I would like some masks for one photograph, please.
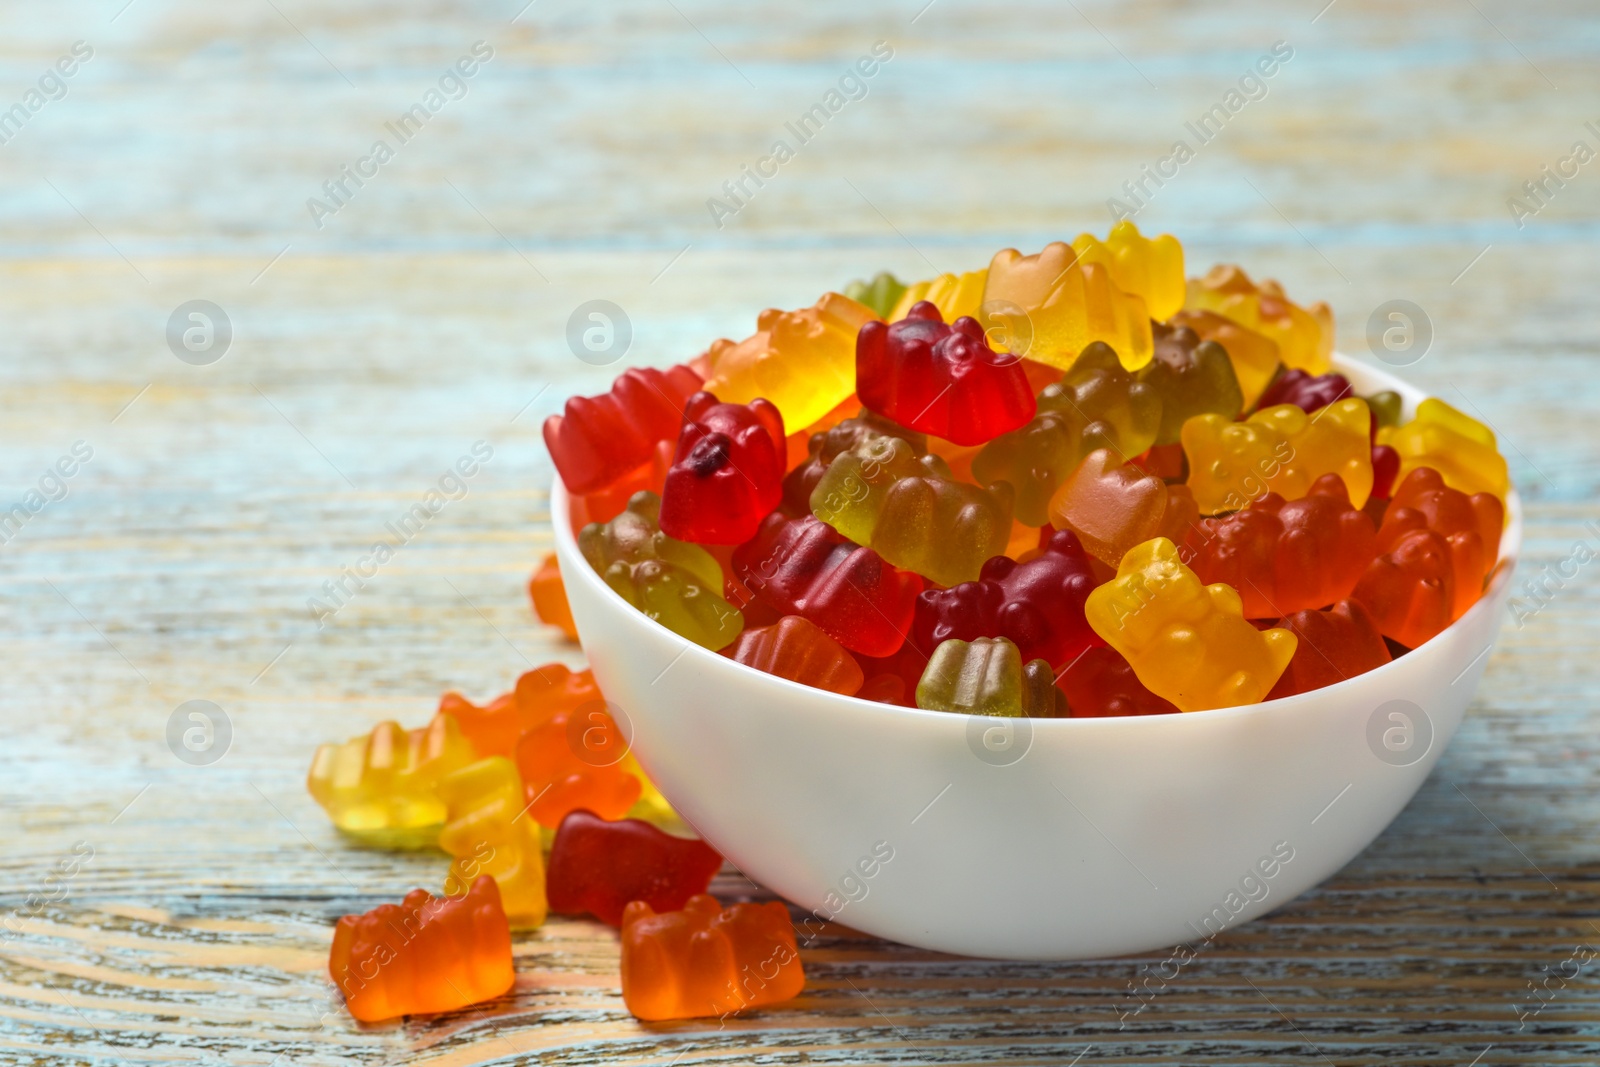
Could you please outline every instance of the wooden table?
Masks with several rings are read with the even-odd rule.
[[[11,12],[0,47],[0,109],[11,107],[80,39],[94,52],[0,149],[0,413],[4,501],[44,484],[40,507],[0,549],[0,631],[5,635],[0,854],[0,1061],[66,1063],[1078,1063],[1591,1064],[1600,1052],[1593,946],[1600,942],[1594,695],[1600,671],[1594,564],[1557,566],[1597,533],[1593,299],[1600,163],[1590,162],[1535,201],[1519,190],[1583,142],[1600,148],[1596,22],[1578,1],[1294,4],[740,4],[484,0],[455,4],[94,0]],[[389,719],[422,724],[445,688],[488,697],[533,663],[581,660],[532,618],[522,584],[549,541],[542,419],[572,392],[598,392],[620,367],[580,363],[564,341],[568,316],[587,299],[618,302],[635,329],[625,363],[664,363],[751,328],[757,308],[807,304],[823,289],[887,266],[906,278],[983,265],[994,249],[1105,229],[1108,199],[1155,162],[1279,40],[1294,54],[1141,208],[1138,223],[1184,237],[1193,268],[1235,259],[1337,309],[1344,350],[1365,356],[1367,316],[1390,298],[1421,304],[1434,327],[1430,351],[1403,373],[1497,427],[1528,508],[1522,579],[1546,579],[1538,610],[1508,626],[1464,727],[1413,804],[1364,855],[1317,890],[1228,935],[1134,1016],[1128,989],[1166,954],[1055,966],[948,958],[835,930],[804,954],[807,992],[785,1008],[714,1023],[641,1026],[622,1009],[613,933],[559,918],[518,941],[515,993],[470,1012],[368,1029],[344,1015],[323,972],[333,919],[441,880],[442,858],[356,850],[334,833],[301,784],[312,747]],[[306,606],[480,439],[494,456],[440,514],[319,628]],[[719,228],[706,207],[881,39],[894,56]],[[164,332],[175,307],[199,298],[223,307],[235,336],[210,366],[175,359]],[[232,726],[225,758],[191,767],[168,749],[168,719],[186,700],[214,701]],[[479,41],[493,52],[404,144],[386,130]],[[307,204],[345,164],[372,175],[315,224]],[[44,475],[81,440],[93,456],[60,483]],[[730,872],[717,891],[760,893]],[[394,158],[361,164],[382,137]]]

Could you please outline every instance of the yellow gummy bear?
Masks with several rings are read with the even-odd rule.
[[[1416,468],[1425,466],[1436,469],[1449,487],[1468,494],[1487,491],[1504,501],[1510,486],[1507,463],[1497,450],[1495,435],[1492,430],[1437,398],[1428,398],[1419,404],[1415,418],[1404,425],[1380,429],[1377,442],[1394,448],[1401,456],[1401,470],[1396,484]]]
[[[1239,266],[1217,265],[1203,277],[1190,280],[1186,296],[1186,307],[1216,312],[1277,342],[1283,364],[1292,369],[1301,369],[1314,376],[1330,370],[1334,340],[1334,323],[1331,309],[1322,301],[1303,308],[1289,300],[1278,282],[1267,278],[1257,285]]]
[[[438,785],[438,794],[447,807],[447,821],[438,836],[439,847],[454,857],[445,885],[445,895],[464,896],[476,878],[487,873],[496,880],[506,914],[513,928],[528,928],[540,926],[548,913],[539,827],[525,811],[526,799],[517,766],[504,756],[497,756],[477,761],[443,778]]]
[[[682,819],[649,777],[630,751],[621,762],[622,768],[637,778],[642,786],[640,796],[625,817],[646,821],[669,833],[687,835],[693,832]]]
[[[474,760],[470,743],[461,733],[455,717],[441,712],[424,728],[408,731],[391,721],[378,724],[370,733],[340,744],[323,744],[316,750],[307,780],[307,789],[341,831],[369,845],[400,848],[422,848],[434,845],[447,814],[445,802],[436,794],[439,780]]]
[[[1238,510],[1271,491],[1290,501],[1305,496],[1317,478],[1329,472],[1341,476],[1354,507],[1361,508],[1371,493],[1373,478],[1369,432],[1371,413],[1364,399],[1346,398],[1309,415],[1292,403],[1262,409],[1242,423],[1218,415],[1206,414],[1189,418],[1182,428],[1181,441],[1189,466],[1188,484],[1203,515]]]
[[[930,301],[938,307],[944,322],[948,324],[963,316],[977,317],[984,298],[987,270],[980,270],[959,275],[943,274],[932,280],[915,283],[905,290],[887,321],[894,322],[905,318],[911,306],[922,300]]]
[[[1125,369],[1135,370],[1149,363],[1154,351],[1150,315],[1144,299],[1118,288],[1107,265],[1080,261],[1074,249],[1062,242],[1053,242],[1038,253],[1026,256],[1013,249],[1000,250],[991,261],[982,303],[987,319],[1005,320],[1011,308],[1020,309],[1026,316],[1032,336],[1026,350],[1016,354],[1067,370],[1086,346],[1100,340],[1111,346]],[[1014,324],[1005,324],[1012,333],[1019,332]]]
[[[1186,293],[1183,252],[1180,241],[1168,233],[1150,239],[1143,236],[1131,220],[1124,219],[1113,225],[1104,243],[1089,233],[1079,235],[1072,244],[1079,263],[1096,263],[1106,267],[1118,288],[1143,299],[1152,318],[1164,321],[1183,307]]]
[[[1197,575],[1180,561],[1175,544],[1160,536],[1140,544],[1123,555],[1115,578],[1091,591],[1084,605],[1090,627],[1129,662],[1138,678],[1149,689],[1186,712],[1257,703],[1272,689],[1294,654],[1298,639],[1292,631],[1280,628],[1259,631],[1244,618],[1239,592],[1225,584],[1203,585]]]
[[[766,309],[758,315],[757,332],[739,343],[724,339],[713,342],[707,354],[710,373],[704,387],[724,403],[746,404],[763,396],[780,409],[786,427],[799,430],[811,425],[855,391],[855,338],[862,324],[879,318],[870,308],[838,293],[828,291],[813,306],[792,311]]]

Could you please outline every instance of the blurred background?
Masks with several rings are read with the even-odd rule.
[[[486,699],[535,663],[582,660],[530,614],[524,582],[549,543],[543,419],[572,394],[600,392],[624,366],[686,361],[716,338],[747,336],[760,308],[810,305],[823,290],[887,269],[908,280],[984,266],[994,251],[1106,231],[1120,200],[1144,231],[1179,235],[1193,275],[1222,260],[1282,281],[1293,299],[1331,303],[1343,352],[1368,360],[1373,312],[1394,299],[1420,307],[1427,340],[1404,353],[1402,374],[1497,429],[1529,513],[1522,579],[1536,580],[1596,532],[1594,243],[1600,206],[1600,18],[1583,2],[1310,0],[1292,3],[770,3],[360,0],[62,0],[0,17],[0,503],[25,509],[0,543],[0,621],[9,675],[0,690],[1,871],[9,908],[79,839],[96,849],[50,922],[131,931],[122,962],[65,942],[0,959],[0,1037],[31,1049],[143,1047],[156,1059],[204,1047],[234,1063],[334,1056],[264,1007],[273,995],[316,998],[328,919],[437,879],[436,862],[343,850],[301,784],[312,748],[389,718],[420,726],[446,688]],[[1423,970],[1443,1004],[1483,997],[1449,1054],[1465,1064],[1486,1042],[1517,1053],[1516,997],[1579,936],[1549,916],[1593,905],[1563,877],[1593,878],[1593,574],[1582,567],[1544,582],[1539,611],[1507,629],[1467,724],[1424,793],[1349,875],[1363,904],[1323,890],[1288,910],[1335,924],[1281,951],[1334,971],[1317,943],[1378,959],[1399,939],[1457,946]],[[1420,878],[1465,879],[1469,865],[1512,878],[1505,900],[1440,913],[1440,929],[1344,927]],[[478,441],[493,454],[413,540],[326,615],[315,604]],[[1340,986],[1381,1034],[1422,1032],[1405,966],[1373,963],[1386,979]],[[1051,1001],[1039,1034],[1091,1033],[1136,971],[1125,961],[1051,973],[1096,985],[1098,1016]],[[176,760],[168,722],[191,699],[221,708],[229,737],[212,763]],[[599,360],[568,342],[575,310],[597,299],[622,309],[632,341]],[[1574,996],[1541,1016],[1571,1024],[1527,1062],[1584,1062],[1597,1005]],[[827,981],[873,1042],[904,1044],[843,985]],[[573,973],[616,974],[586,941],[549,950]],[[1288,1063],[1316,1059],[1270,1011],[1258,1021]],[[236,979],[162,969],[223,967],[212,937],[258,974]],[[1446,1054],[1420,1035],[1387,1047],[1386,1061]],[[1467,950],[1485,907],[1500,917],[1502,941]],[[820,103],[829,117],[803,140],[789,127]],[[1218,104],[1228,119],[1202,140],[1194,126]],[[166,960],[144,942],[170,936],[189,946]],[[780,139],[793,157],[766,164]],[[1180,139],[1193,157],[1167,165]]]

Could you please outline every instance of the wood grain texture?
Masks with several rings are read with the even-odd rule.
[[[0,692],[0,919],[0,1063],[642,1063],[1593,1064],[1600,1055],[1595,964],[1536,1002],[1528,989],[1600,939],[1596,563],[1550,583],[1546,606],[1505,631],[1466,723],[1418,798],[1364,854],[1318,889],[1221,938],[1137,1012],[1129,986],[1159,972],[1167,953],[1070,965],[1006,964],[943,957],[833,929],[803,952],[808,990],[785,1008],[713,1022],[639,1025],[621,1007],[613,933],[560,918],[517,940],[517,989],[502,1000],[456,1015],[360,1028],[341,1011],[323,970],[333,919],[441,880],[442,857],[364,852],[339,840],[301,785],[312,746],[392,718],[420,724],[447,687],[487,697],[533,663],[581,658],[533,620],[521,585],[549,541],[540,422],[568,394],[599,390],[618,370],[579,363],[563,341],[567,316],[584,299],[621,303],[636,328],[626,363],[663,363],[750,328],[758,308],[807,304],[823,289],[886,267],[906,277],[981,265],[993,251],[1105,228],[1106,203],[1280,39],[1295,56],[1138,214],[1141,226],[1180,234],[1194,266],[1236,259],[1336,308],[1344,350],[1364,355],[1366,318],[1382,300],[1413,299],[1433,321],[1433,348],[1404,374],[1496,426],[1528,506],[1523,580],[1596,538],[1594,240],[1600,229],[1600,162],[1586,165],[1518,228],[1506,201],[1600,125],[1600,22],[1579,2],[1225,4],[744,4],[498,0],[235,4],[177,0],[82,0],[7,12],[0,43],[0,111],[80,39],[95,53],[0,153],[0,500],[19,499],[79,439],[94,456],[0,551],[0,624],[8,673]],[[495,454],[469,486],[321,629],[305,606],[479,439]],[[323,226],[314,226],[305,203],[480,39],[494,59]],[[895,58],[734,217],[715,227],[705,206],[879,39]],[[174,306],[199,297],[224,306],[237,332],[227,357],[207,368],[178,362],[162,335]],[[167,717],[188,699],[214,700],[232,720],[232,749],[214,766],[187,767],[166,748]],[[39,900],[45,875],[81,842],[94,853],[55,901]],[[726,897],[763,893],[728,871],[715,888]]]

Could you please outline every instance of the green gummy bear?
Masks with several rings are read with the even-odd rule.
[[[844,288],[843,295],[869,308],[881,318],[887,319],[898,303],[907,287],[888,272],[880,272],[869,282],[853,281]]]
[[[937,646],[918,684],[915,695],[917,706],[921,709],[1004,717],[1060,717],[1066,713],[1065,703],[1054,683],[1053,673],[1048,663],[1040,658],[1023,666],[1017,646],[1007,638],[979,638],[968,642],[956,639],[945,640]]]
[[[1160,402],[1160,418],[1155,445],[1171,445],[1179,442],[1184,421],[1196,415],[1217,414],[1231,420],[1237,417],[1243,406],[1243,394],[1231,360],[1223,347],[1212,341],[1203,341],[1187,327],[1172,328],[1156,323],[1154,356],[1150,362],[1137,373],[1138,380],[1149,387]]]
[[[973,475],[981,482],[1005,481],[1014,486],[1016,519],[1029,526],[1041,526],[1049,521],[1047,504],[1059,485],[1089,453],[1104,447],[1126,462],[1154,445],[1161,422],[1161,401],[1154,388],[1139,375],[1126,371],[1112,348],[1097,341],[1086,347],[1060,381],[1045,386],[1038,395],[1038,413],[1026,426],[988,442],[973,460]]]
[[[1004,553],[1011,531],[1013,492],[1010,484],[1000,481],[985,488],[956,481],[946,462],[936,455],[918,456],[912,445],[896,437],[870,437],[834,458],[813,491],[809,502],[816,517],[853,542],[873,548],[886,562],[947,586],[977,578],[985,560]]]
[[[1370,395],[1365,398],[1377,426],[1381,428],[1399,426],[1402,420],[1403,400],[1399,393],[1386,390]]]
[[[611,588],[641,612],[681,636],[714,651],[731,643],[743,630],[744,620],[740,611],[722,597],[723,573],[716,559],[699,546],[674,539],[659,531],[660,496],[651,492],[639,492],[631,498],[625,510],[607,523],[591,523],[579,533],[578,544],[585,559]]]

